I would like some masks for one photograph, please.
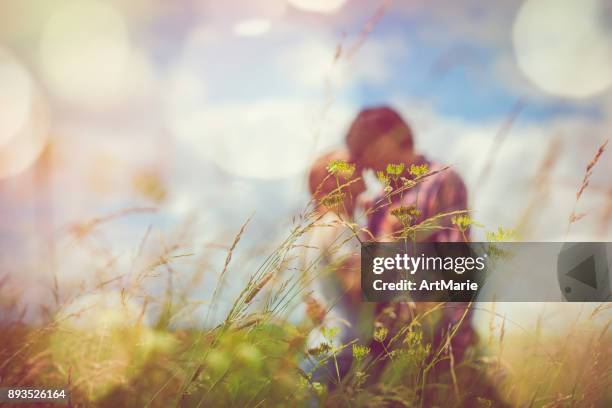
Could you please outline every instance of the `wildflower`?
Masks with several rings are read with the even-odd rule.
[[[514,254],[512,252],[497,245],[492,243],[487,246],[487,251],[486,253],[492,266],[496,264],[494,263],[498,260],[511,258]]]
[[[353,344],[352,349],[352,353],[353,357],[357,360],[361,360],[365,358],[370,352],[370,348],[369,347],[355,344]]]
[[[480,226],[482,225],[476,222],[468,215],[460,215],[458,216],[454,216],[451,220],[452,224],[456,226],[461,232],[465,232],[469,227],[473,225],[476,226]]]
[[[499,226],[497,232],[486,231],[486,240],[491,243],[487,248],[487,254],[491,262],[494,264],[497,259],[507,259],[513,256],[511,252],[497,245],[493,244],[493,242],[502,242],[515,241],[517,236],[516,230],[512,229],[505,229]]]
[[[339,328],[335,327],[325,327],[321,329],[321,331],[322,335],[330,342],[337,336],[340,330]]]
[[[406,346],[403,348],[395,350],[391,353],[391,358],[397,358],[412,362],[416,364],[422,364],[431,351],[431,343],[423,344],[423,335],[421,330],[418,327],[407,332],[403,342]]]
[[[355,374],[354,385],[357,388],[361,388],[367,380],[368,376],[365,372],[361,371],[357,371]]]
[[[344,200],[345,194],[341,192],[335,192],[337,193],[332,193],[325,196],[321,201],[324,206],[330,208],[336,208],[340,206],[343,202]]]
[[[402,181],[404,187],[409,188],[413,188],[417,183],[413,180],[403,177],[401,177],[401,181]]]
[[[309,354],[316,357],[325,354],[331,350],[331,346],[329,343],[323,342],[318,345],[318,346],[311,348],[307,350],[308,354]]]
[[[416,178],[418,178],[428,173],[429,169],[428,164],[424,164],[418,165],[412,164],[410,167],[409,173]]]
[[[376,174],[379,181],[385,188],[390,186],[390,180],[388,176],[383,172],[382,171],[378,171]]]
[[[493,232],[488,230],[486,233],[486,238],[488,242],[497,242],[514,241],[518,235],[514,229],[505,229],[501,227],[498,227],[498,230]]]
[[[325,385],[324,385],[319,382],[312,382],[312,388],[315,393],[320,396],[324,394],[326,390]]]
[[[373,337],[375,341],[379,342],[383,342],[386,338],[389,332],[389,330],[385,327],[378,327],[374,332]]]
[[[415,205],[412,205],[408,206],[402,206],[398,207],[393,210],[392,209],[392,214],[398,216],[407,215],[415,217],[420,215],[421,214],[420,210],[417,209]]]
[[[404,163],[401,163],[397,164],[388,164],[386,168],[386,172],[387,174],[396,178],[402,174],[405,168],[405,164]]]
[[[416,348],[416,347],[421,345],[422,341],[423,335],[421,330],[412,330],[408,331],[404,339],[404,343],[408,345],[409,348]]]
[[[341,177],[345,179],[348,179],[352,177],[354,173],[356,168],[355,164],[349,163],[344,160],[338,159],[340,160],[333,160],[328,164],[327,168],[328,172],[336,176]]]
[[[390,213],[401,221],[403,225],[408,225],[414,219],[418,217],[421,213],[414,204],[409,206],[402,206],[394,208]]]

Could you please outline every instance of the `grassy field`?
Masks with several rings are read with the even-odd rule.
[[[465,320],[444,331],[444,338],[437,346],[431,340],[432,317],[453,305],[440,303],[416,308],[409,320],[399,319],[392,304],[371,324],[369,336],[342,341],[341,330],[325,319],[331,308],[310,291],[312,281],[321,277],[321,253],[310,260],[303,260],[304,238],[319,228],[330,227],[322,221],[329,210],[341,214],[343,191],[352,172],[349,163],[332,163],[328,175],[336,179],[338,188],[321,200],[325,209],[312,201],[296,219],[288,236],[256,270],[241,271],[232,261],[249,221],[244,224],[229,247],[221,272],[195,268],[188,276],[188,282],[198,282],[205,273],[217,274],[217,284],[204,316],[193,316],[196,325],[175,324],[202,310],[179,288],[171,285],[176,260],[194,255],[186,252],[180,243],[168,243],[156,253],[144,251],[147,235],[140,244],[138,266],[118,273],[115,278],[100,280],[69,295],[53,287],[55,303],[43,310],[44,321],[37,325],[26,324],[16,296],[3,284],[0,348],[0,386],[70,388],[72,406],[150,406],[154,407],[233,406],[245,407],[328,406],[408,407],[431,406],[603,407],[612,404],[611,372],[612,353],[608,304],[603,304],[568,329],[554,333],[528,330],[507,335],[512,320],[494,311],[494,305],[487,309],[492,322],[490,332],[458,359],[451,342]],[[222,297],[229,273],[248,277],[242,290],[222,317],[215,316],[214,307]],[[415,225],[409,213],[397,212],[403,227],[398,239],[411,239],[423,231],[435,229],[440,215]],[[436,174],[417,168],[410,183],[392,179],[398,168],[389,167],[387,195],[399,194]],[[131,211],[87,222],[69,231],[78,241],[116,217],[129,216]],[[361,235],[357,226],[339,216],[336,224],[347,232],[334,248]],[[146,292],[145,284],[153,280],[168,282],[166,293],[156,299]],[[463,232],[473,222],[466,212],[442,214],[454,218],[453,224]],[[488,238],[502,240],[513,235],[501,229]],[[343,263],[331,264],[324,271],[334,273]],[[292,318],[301,306],[305,311],[300,319]],[[319,333],[318,342],[312,344],[313,333]],[[150,314],[148,309],[156,304],[157,312]],[[349,356],[349,365],[338,363]]]

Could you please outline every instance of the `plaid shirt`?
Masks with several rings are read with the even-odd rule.
[[[447,169],[426,179],[413,188],[407,190],[401,195],[395,195],[390,205],[380,205],[381,199],[377,200],[378,204],[368,220],[368,228],[372,235],[382,242],[390,239],[392,234],[400,231],[403,227],[397,218],[391,215],[391,210],[396,207],[414,205],[421,212],[412,224],[417,224],[438,214],[467,209],[467,190],[460,176],[451,169]],[[440,346],[453,326],[460,322],[466,310],[468,303],[450,303],[442,309],[442,314],[436,325],[431,341],[434,347]],[[421,242],[463,242],[469,239],[470,233],[469,229],[462,234],[451,222],[452,216],[448,216],[439,220],[438,225],[444,227],[416,237]],[[452,341],[453,352],[456,359],[460,360],[467,348],[477,342],[477,337],[471,323],[472,317],[472,312],[468,311],[460,328],[455,335]],[[394,316],[398,319],[397,323],[401,324],[402,320],[409,320],[412,314],[408,309],[408,303],[399,303],[392,306]],[[423,159],[419,164],[427,164],[431,173],[444,168],[440,165]],[[380,303],[376,307],[378,313],[390,307],[389,303]]]
[[[438,214],[467,209],[467,191],[465,185],[459,175],[451,169],[447,169],[426,179],[422,182],[398,195],[392,195],[392,205],[382,205],[381,199],[376,201],[376,208],[371,215],[368,221],[368,228],[374,237],[382,241],[387,240],[391,234],[399,231],[402,227],[397,218],[389,214],[394,207],[415,205],[420,214],[413,223],[417,224]],[[418,240],[422,242],[462,242],[469,238],[469,229],[464,235],[451,224],[452,215],[440,219],[439,225],[445,229],[436,230],[424,236],[419,236]],[[424,160],[420,163],[428,164],[431,173],[443,169],[441,165]]]

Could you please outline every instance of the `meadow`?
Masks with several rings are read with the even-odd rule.
[[[398,228],[384,239],[408,244],[442,228],[450,228],[465,240],[496,241],[607,240],[612,222],[608,136],[612,120],[610,38],[609,7],[602,1],[435,1],[258,0],[137,2],[4,0],[0,11],[0,387],[69,389],[72,407],[612,407],[612,304],[519,304],[513,314],[503,303],[368,303],[360,301],[357,249],[362,242],[377,239],[365,226],[374,209],[388,209]],[[323,185],[331,181],[333,190],[307,201],[303,177],[316,155],[345,143],[346,126],[357,109],[382,103],[393,105],[408,116],[420,154],[450,165],[433,171],[428,166],[394,162],[371,177],[382,192],[358,220],[348,216],[352,185],[361,176],[352,162],[330,160]],[[393,206],[395,199],[451,168],[466,181],[471,210],[444,212],[420,221],[417,206]],[[346,299],[366,313],[351,324],[339,310]],[[466,329],[473,330],[473,342],[458,348]],[[449,313],[459,316],[453,324],[441,324]]]
[[[354,168],[349,162],[330,162],[328,178],[336,178],[337,188],[317,202],[313,200],[295,218],[289,234],[256,270],[239,270],[245,266],[232,262],[250,222],[246,221],[228,248],[222,271],[198,267],[180,278],[172,266],[181,259],[199,255],[188,251],[180,238],[150,251],[148,230],[143,237],[129,271],[113,271],[113,278],[95,281],[73,293],[65,293],[58,287],[50,288],[56,301],[43,310],[45,318],[38,326],[26,322],[16,293],[3,280],[0,349],[0,386],[69,388],[71,395],[70,406],[210,407],[214,406],[269,407],[273,406],[462,407],[603,407],[612,404],[609,303],[602,303],[562,332],[553,333],[523,328],[507,316],[496,311],[496,304],[470,303],[457,324],[443,331],[443,340],[436,345],[432,340],[432,328],[444,309],[458,307],[454,303],[411,304],[411,318],[402,320],[395,304],[387,304],[369,328],[369,336],[342,341],[341,327],[326,318],[334,307],[312,290],[312,283],[326,274],[335,276],[343,262],[322,263],[324,249],[307,247],[304,238],[319,229],[330,227],[325,214],[340,214]],[[458,360],[452,342],[470,309],[484,311],[490,318],[490,332]],[[423,232],[440,228],[436,221],[444,216],[453,217],[453,226],[463,231],[476,223],[466,211],[440,214],[416,224],[409,209],[395,212],[404,227],[394,239],[409,241]],[[393,195],[400,194],[436,174],[426,169],[412,169],[410,179],[393,178],[399,169],[389,166],[386,173],[378,176],[390,186],[378,204],[385,207]],[[204,310],[189,297],[188,286],[175,284],[181,279],[193,284],[211,273],[217,283],[204,316],[192,316]],[[96,229],[111,228],[113,219],[133,216],[134,209],[81,223],[66,232],[76,240],[83,240]],[[224,296],[226,280],[233,276],[248,276],[238,296],[234,298],[227,313],[214,319],[216,303]],[[364,236],[358,225],[339,215],[333,223],[343,231],[326,255],[337,253],[344,243]],[[489,241],[515,239],[514,232],[501,228],[488,234]],[[165,292],[157,298],[146,291],[146,283],[164,281]],[[589,175],[603,151],[590,163],[577,198],[585,192]],[[342,375],[339,361],[348,355],[350,363]],[[508,327],[519,326],[520,335],[506,336]],[[114,269],[111,253],[106,263],[108,270]],[[197,324],[187,325],[191,315]]]

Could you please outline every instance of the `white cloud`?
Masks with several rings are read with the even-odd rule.
[[[334,13],[340,9],[348,0],[288,0],[288,3],[297,8],[301,10],[326,14],[330,14]]]
[[[305,88],[321,88],[326,81],[337,90],[345,90],[349,87],[356,84],[380,84],[389,78],[396,61],[407,57],[409,46],[399,38],[390,36],[369,39],[353,57],[347,58],[345,48],[339,59],[334,58],[335,48],[340,42],[330,37],[311,38],[288,50],[283,57],[282,67],[287,76],[298,85]],[[342,46],[346,47],[350,44],[345,42]]]
[[[256,36],[261,35],[265,33],[270,29],[271,25],[270,21],[265,19],[255,18],[241,21],[235,24],[233,29],[236,35],[245,36]]]
[[[198,5],[200,9],[202,18],[206,19],[206,23],[222,29],[224,27],[233,25],[241,21],[255,19],[275,20],[283,16],[286,9],[286,4],[285,0],[250,0],[247,2],[240,0],[235,0],[213,1],[200,2]]]
[[[503,120],[474,123],[439,115],[425,104],[398,99],[395,104],[414,127],[417,148],[427,156],[453,166],[464,178],[471,194],[471,205],[475,212],[475,218],[491,230],[501,226],[508,228],[515,227],[521,215],[536,193],[534,179],[550,147],[553,138],[560,137],[562,141],[562,150],[550,178],[551,193],[547,200],[536,203],[538,211],[533,217],[531,235],[524,238],[538,240],[564,240],[568,221],[585,168],[606,136],[609,122],[571,116],[532,123],[516,122],[501,147],[483,185],[477,185],[480,174],[487,159],[493,139],[501,127]],[[592,210],[590,214],[572,227],[572,233],[583,238],[602,239],[598,234],[600,230],[597,208],[601,208],[606,199],[605,192],[609,185],[606,175],[612,173],[612,162],[609,150],[601,159],[592,176],[592,188],[582,197],[578,208],[578,212]],[[611,232],[609,228],[608,240]]]
[[[306,170],[317,151],[334,145],[341,141],[341,131],[348,118],[347,109],[334,109],[333,121],[325,127],[326,133],[317,141],[316,131],[313,127],[319,107],[315,104],[292,99],[279,98],[250,103],[204,104],[190,108],[181,104],[170,119],[169,125],[179,142],[186,144],[203,158],[214,163],[230,174],[246,177],[263,178],[281,178],[298,174]]]
[[[379,39],[365,45],[358,55],[350,60],[342,59],[334,64],[334,42],[323,37],[300,42],[298,46],[287,46],[275,52],[282,57],[260,62],[270,71],[253,76],[253,81],[270,81],[271,85],[275,83],[287,83],[290,87],[284,95],[262,96],[254,100],[238,98],[216,102],[209,89],[234,85],[231,75],[239,75],[236,71],[223,78],[217,78],[215,68],[224,64],[223,60],[208,59],[211,43],[220,48],[225,39],[213,33],[193,34],[186,46],[183,55],[172,71],[169,79],[164,117],[172,135],[204,159],[214,163],[228,173],[244,177],[265,178],[282,178],[304,173],[316,153],[340,143],[354,109],[349,103],[336,100],[328,107],[321,97],[325,81],[329,81],[332,95],[339,95],[356,83],[378,83],[388,78],[391,60],[406,50],[397,40]],[[230,62],[235,63],[236,56],[222,56]],[[256,86],[240,76],[247,86]],[[294,37],[304,38],[302,33],[292,33]],[[275,40],[269,35],[266,40]]]

